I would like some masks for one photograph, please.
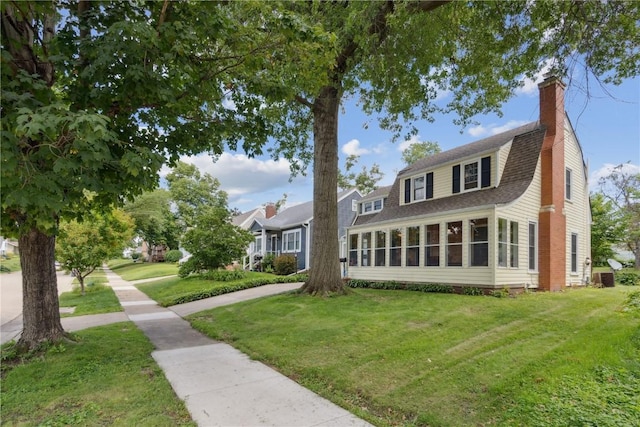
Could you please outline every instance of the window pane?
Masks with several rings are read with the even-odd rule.
[[[361,260],[361,266],[370,266],[371,248],[371,233],[363,233],[361,243],[362,247]]]
[[[473,162],[475,163],[468,164],[464,166],[464,189],[466,190],[470,189],[477,188],[478,184],[478,162]]]
[[[529,270],[533,271],[537,270],[536,260],[537,254],[536,255],[537,247],[536,243],[537,237],[537,227],[536,223],[529,223],[529,233],[528,244],[529,248],[528,253]]]
[[[386,232],[382,231],[376,231],[376,239],[375,262],[375,266],[386,266]]]
[[[416,200],[420,200],[424,199],[424,187],[425,185],[424,180],[424,176],[421,177],[416,178],[415,177],[413,181],[414,189],[414,195],[413,199]]]
[[[507,267],[507,220],[499,217],[498,224],[498,267]]]
[[[519,249],[518,242],[518,222],[510,222],[510,267],[515,268],[519,267],[519,260],[518,253]]]
[[[401,266],[401,246],[402,234],[399,229],[395,229],[391,231],[391,243],[390,241],[391,246],[390,251],[390,266]]]
[[[573,233],[571,235],[571,272],[573,273],[577,273],[578,253],[577,254],[578,248],[578,238],[577,234]]]
[[[380,199],[378,200],[376,200],[372,203],[374,203],[374,211],[378,211],[382,209],[382,200]]]
[[[406,266],[419,266],[420,250],[419,251],[420,237],[420,229],[419,225],[414,227],[407,227],[407,239],[406,262]]]
[[[358,251],[358,235],[356,234],[351,234],[349,237],[350,246],[349,255],[349,265],[352,266],[357,266],[358,264],[357,260],[358,256],[357,249]]]
[[[447,223],[447,266],[462,266],[462,221],[453,222]]]
[[[469,220],[470,229],[469,227],[470,237],[470,266],[488,266],[488,218]]]
[[[439,242],[439,224],[433,224],[425,226],[426,239],[425,256],[425,266],[439,266],[439,253],[440,249]]]

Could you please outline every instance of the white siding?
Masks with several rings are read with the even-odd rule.
[[[518,241],[518,257],[519,261],[518,268],[502,268],[496,267],[496,274],[495,283],[499,286],[522,286],[538,288],[538,274],[528,271],[528,226],[530,221],[538,222],[538,217],[540,208],[541,192],[541,167],[540,160],[538,160],[534,176],[530,186],[520,198],[508,205],[498,208],[496,214],[496,218],[503,218],[518,223],[519,238]],[[496,220],[494,240],[498,241],[497,226],[497,219]],[[497,244],[495,250],[495,257],[497,257]]]
[[[497,169],[497,180],[493,174],[491,178],[496,180],[492,182],[492,186],[498,186],[500,182],[512,145],[512,142],[510,142],[499,149],[496,156],[497,157],[496,162]],[[493,165],[493,158],[492,163]]]
[[[585,269],[585,259],[590,256],[590,211],[588,183],[581,150],[570,123],[565,120],[565,167],[572,170],[571,200],[565,200],[566,230],[567,234],[566,241],[566,267],[567,277],[566,281],[568,285],[582,285],[585,275],[590,275]],[[578,247],[577,272],[572,274],[571,269],[571,233],[576,233],[578,237]]]

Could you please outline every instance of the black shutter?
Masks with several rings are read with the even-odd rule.
[[[430,199],[433,198],[433,172],[426,174],[426,199]]]
[[[406,203],[410,203],[411,201],[411,179],[405,179],[404,198],[404,202]]]
[[[481,188],[491,187],[491,157],[485,157],[481,159]]]
[[[454,194],[460,192],[460,165],[457,165],[452,167],[452,177],[453,187],[452,191]]]

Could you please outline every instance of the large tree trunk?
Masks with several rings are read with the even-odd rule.
[[[338,114],[340,99],[339,90],[333,87],[324,87],[316,100],[313,108],[314,120],[314,167],[313,222],[311,252],[311,269],[308,281],[301,290],[314,295],[325,295],[331,293],[343,293],[344,289],[340,273],[338,232],[337,187],[338,157]]]
[[[60,320],[54,250],[55,246],[55,237],[46,235],[35,228],[19,238],[20,259],[22,271],[23,293],[23,332],[18,342],[19,346],[29,349],[35,348],[44,342],[56,342],[65,336]]]

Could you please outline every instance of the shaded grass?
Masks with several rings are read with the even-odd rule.
[[[119,312],[123,310],[112,288],[102,285],[103,281],[98,281],[91,284],[85,284],[85,295],[81,295],[79,285],[75,285],[73,291],[62,293],[59,298],[60,307],[75,307],[74,312],[61,314],[61,317],[67,317],[102,313]]]
[[[126,322],[86,330],[76,333],[77,342],[67,342],[54,346],[24,363],[4,370],[1,395],[2,401],[2,425],[44,425],[51,426],[74,425],[170,426],[181,425],[194,425],[182,401],[177,398],[161,370],[150,355],[154,347],[133,324]],[[11,345],[4,345],[3,349],[3,364],[5,368],[12,350]]]
[[[246,272],[246,277],[241,279],[228,281],[217,281],[203,278],[199,276],[192,276],[185,278],[175,277],[137,285],[139,289],[161,305],[165,307],[182,303],[199,300],[213,296],[272,283],[282,283],[288,281],[298,281],[305,280],[300,276],[291,276],[284,277],[266,273],[254,272]]]
[[[130,261],[126,263],[121,263],[119,259],[117,262],[109,262],[108,264],[110,269],[122,277],[122,279],[130,281],[166,276],[177,275],[178,273],[178,265],[174,263],[134,263]]]
[[[321,298],[288,294],[227,306],[190,316],[193,326],[215,339],[229,342],[252,357],[274,366],[285,374],[331,400],[378,425],[426,425],[449,426],[502,425],[638,425],[640,421],[640,334],[638,311],[622,312],[622,306],[628,291],[622,288],[572,290],[568,292],[524,295],[514,298],[501,298],[356,289],[345,297]],[[626,385],[614,395],[612,391],[619,382]],[[582,394],[574,393],[581,385]]]

